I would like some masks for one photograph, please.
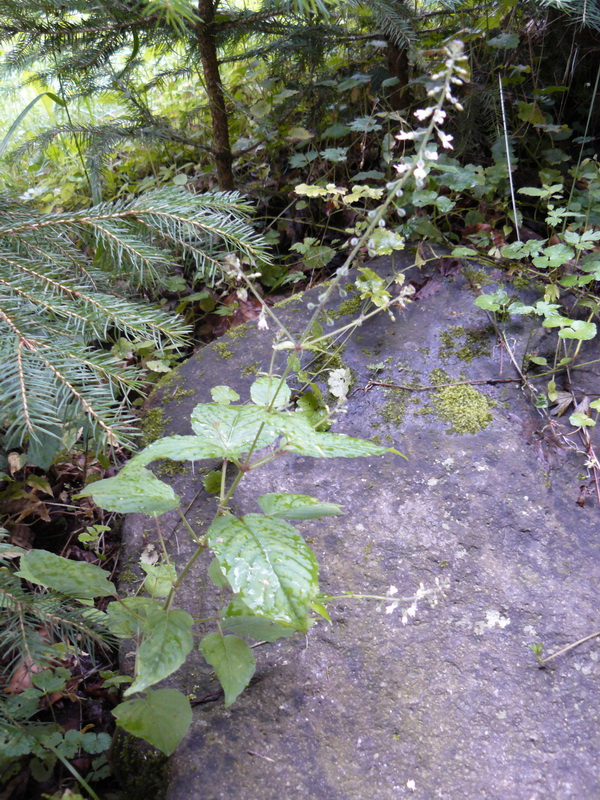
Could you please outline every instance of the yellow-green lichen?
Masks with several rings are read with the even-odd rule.
[[[233,352],[230,350],[225,342],[217,342],[212,345],[213,350],[214,350],[220,358],[227,360],[233,357]]]
[[[162,436],[166,425],[171,422],[171,418],[166,416],[162,408],[154,408],[147,411],[142,423],[142,444],[144,447],[150,444]]]

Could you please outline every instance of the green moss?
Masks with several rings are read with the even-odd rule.
[[[147,411],[142,423],[142,444],[144,447],[162,437],[166,425],[171,422],[171,418],[166,416],[162,408],[154,408]]]
[[[220,358],[227,360],[233,357],[233,351],[229,350],[227,344],[224,342],[217,342],[212,345],[212,348],[217,354]]]
[[[493,282],[484,271],[476,269],[470,265],[465,265],[462,270],[462,274],[472,287],[476,289],[481,288],[492,283]]]
[[[401,425],[404,420],[411,393],[407,390],[388,390],[386,403],[383,406],[380,413],[384,423],[397,427]]]
[[[127,800],[146,800],[150,797],[155,798],[161,798],[165,796],[168,780],[168,757],[139,738],[126,733],[117,727],[110,750],[110,762],[113,768],[113,773],[126,793]]]
[[[181,461],[176,461],[169,459],[164,459],[156,469],[156,474],[158,477],[169,476],[173,476],[177,474],[187,474],[191,469],[190,465]]]
[[[173,382],[181,379],[181,375],[177,369],[173,369],[166,374],[155,383],[155,389],[164,387],[171,384]]]
[[[515,289],[522,290],[530,288],[531,282],[525,277],[521,275],[515,275],[513,279],[512,284]]]
[[[140,578],[130,567],[126,567],[120,572],[118,576],[118,580],[120,585],[131,585],[139,582]]]
[[[453,356],[470,364],[476,358],[490,355],[490,338],[494,330],[489,326],[483,329],[469,330],[461,326],[456,326],[440,333],[440,339],[439,358],[445,361]]]
[[[493,419],[490,410],[495,404],[487,397],[468,384],[456,386],[442,387],[431,396],[431,403],[437,417],[442,420],[450,423],[452,432],[462,434],[474,434],[484,429]],[[444,370],[434,369],[430,375],[431,384],[451,382]]]
[[[283,308],[289,306],[293,304],[297,304],[298,306],[302,306],[302,297],[301,293],[296,295],[292,295],[282,300],[275,304],[274,308]]]
[[[174,401],[179,405],[178,401],[185,397],[192,396],[196,393],[195,389],[184,390],[183,388],[179,387],[168,397],[168,401]]]
[[[261,364],[260,360],[253,363],[244,367],[241,372],[242,376],[246,376],[258,374]]]
[[[356,315],[358,312],[363,302],[358,294],[356,296],[349,298],[341,303],[337,308],[329,311],[330,318],[337,319],[343,316]]]
[[[249,328],[247,324],[243,324],[229,330],[227,334],[229,339],[233,341],[236,341],[247,336]]]

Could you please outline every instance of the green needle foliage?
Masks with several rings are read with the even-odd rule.
[[[184,343],[186,330],[182,321],[145,302],[129,299],[134,292],[158,286],[182,257],[191,262],[206,281],[222,276],[223,257],[232,252],[251,264],[266,257],[261,239],[246,221],[252,208],[235,193],[211,193],[199,196],[176,187],[147,194],[127,203],[102,204],[81,212],[43,215],[17,203],[6,200],[0,220],[0,419],[5,449],[29,445],[29,460],[46,468],[60,447],[65,430],[80,431],[99,446],[131,441],[133,419],[128,401],[130,390],[140,388],[141,371],[127,366],[101,346],[121,337],[134,341],[151,341],[159,352],[164,346],[177,347]]]

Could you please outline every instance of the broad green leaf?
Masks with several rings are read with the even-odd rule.
[[[213,558],[208,569],[208,574],[213,584],[219,588],[223,588],[230,585],[226,577],[221,570],[218,559]]]
[[[203,486],[206,492],[212,494],[217,494],[221,491],[222,475],[221,470],[213,470],[205,475],[203,479]]]
[[[358,132],[373,132],[382,130],[382,126],[376,117],[368,116],[356,118],[350,123],[350,130]]]
[[[140,567],[147,575],[143,583],[143,587],[152,597],[166,597],[168,596],[177,577],[177,573],[173,564],[167,563],[151,564],[141,563]]]
[[[600,411],[600,399],[598,399],[591,402],[590,401],[589,407],[594,410]]]
[[[295,626],[274,621],[265,617],[253,614],[250,609],[239,597],[235,597],[222,614],[222,619],[221,623],[223,628],[239,636],[245,636],[260,641],[274,642],[281,638],[288,638],[297,632]]]
[[[328,148],[320,152],[321,157],[333,163],[341,163],[347,161],[347,148]]]
[[[212,524],[207,533],[209,544],[232,588],[250,608],[253,613],[296,626],[298,630],[307,631],[307,605],[318,593],[318,566],[314,555],[296,529],[284,521],[257,514],[250,514],[241,518],[226,516],[221,517]]]
[[[507,310],[512,315],[526,315],[535,312],[535,308],[532,306],[524,304],[519,301],[516,301],[511,303]]]
[[[324,503],[313,497],[305,495],[281,493],[271,493],[258,497],[257,501],[264,513],[268,516],[294,520],[302,520],[318,518],[328,516],[336,516],[343,513],[339,505],[331,503]]]
[[[191,461],[216,457],[214,444],[204,441],[200,436],[188,435],[173,435],[156,440],[132,458],[126,466],[127,470],[134,467],[145,466],[155,460],[166,458],[177,461]]]
[[[367,245],[370,256],[390,255],[395,251],[404,249],[405,243],[405,238],[401,235],[393,231],[383,228],[376,228],[369,239]]]
[[[160,689],[153,691],[149,691],[145,696],[126,701],[115,707],[112,712],[116,718],[119,726],[133,735],[141,738],[168,756],[172,754],[189,729],[192,719],[192,710],[188,698],[176,689]]]
[[[494,48],[503,49],[513,49],[519,46],[519,36],[515,33],[504,32],[488,40],[488,45]]]
[[[506,258],[520,259],[539,254],[546,240],[539,241],[537,240],[529,240],[531,241],[523,242],[519,241],[507,245],[503,245],[500,249],[501,255]]]
[[[32,672],[31,679],[34,685],[43,692],[47,694],[61,691],[72,676],[70,671],[62,667],[58,667],[51,669],[45,669],[38,673]]]
[[[528,356],[528,359],[530,362],[539,366],[544,366],[548,365],[548,360],[544,357],[532,356]]]
[[[596,422],[584,413],[579,412],[572,414],[569,418],[569,423],[575,427],[591,427],[596,425]]]
[[[562,328],[559,332],[559,337],[561,338],[583,340],[591,340],[596,336],[597,328],[595,323],[580,320],[576,320],[571,322],[570,326]]]
[[[458,258],[465,257],[476,256],[478,255],[477,251],[472,248],[461,246],[462,247],[457,247],[452,250],[451,255]]]
[[[326,607],[322,602],[314,601],[309,604],[311,609],[322,617],[328,622],[332,625],[332,622],[328,611]]]
[[[298,184],[293,191],[297,194],[306,196],[311,197],[323,196],[327,196],[329,192],[326,188],[318,185]]]
[[[334,139],[341,138],[349,134],[351,130],[347,125],[340,123],[336,123],[327,128],[318,138],[321,140],[324,139]]]
[[[287,384],[281,380],[280,376],[265,376],[257,379],[252,385],[250,389],[251,400],[258,406],[269,407],[279,410],[288,406],[291,396],[291,390]]]
[[[299,168],[307,166],[318,157],[318,152],[314,148],[303,153],[299,153],[289,157],[288,161],[289,165],[293,168]]]
[[[505,291],[500,290],[492,294],[483,294],[479,296],[474,300],[474,304],[481,309],[495,312],[501,310],[505,306],[508,301],[508,296]]]
[[[81,599],[92,599],[97,597],[116,596],[115,585],[109,580],[110,574],[106,571],[95,565],[80,561],[73,561],[41,549],[34,549],[21,556],[20,569],[16,575],[37,585],[52,589],[69,596]]]
[[[248,451],[256,439],[256,447],[261,448],[273,443],[277,437],[277,432],[270,423],[270,418],[263,409],[252,406],[224,406],[217,404],[199,404],[192,413],[191,422],[194,432],[203,439],[205,446],[212,449],[213,457],[236,458]],[[260,435],[256,438],[260,429]]]
[[[147,616],[143,628],[144,637],[137,653],[136,679],[124,692],[125,696],[141,691],[172,674],[185,660],[194,645],[191,630],[194,620],[188,613],[180,609],[153,608]]]
[[[138,637],[142,632],[148,616],[156,610],[162,610],[162,604],[150,598],[133,596],[126,597],[119,601],[114,601],[107,606],[106,613],[107,626],[112,633],[120,637]]]
[[[225,385],[221,385],[211,388],[211,395],[214,402],[223,405],[227,405],[240,399],[239,394],[229,387]]]
[[[213,668],[224,690],[226,707],[231,705],[248,684],[254,673],[256,664],[252,651],[248,644],[236,636],[223,636],[219,633],[211,633],[204,637],[200,643],[199,647],[205,659]]]
[[[293,414],[280,414],[275,423],[286,440],[282,449],[302,455],[318,458],[351,457],[373,456],[391,452],[402,455],[392,448],[385,448],[366,440],[354,438],[343,434],[315,431],[305,415],[297,412]]]
[[[179,499],[171,487],[159,480],[153,473],[132,461],[114,477],[94,482],[85,487],[75,498],[91,496],[96,504],[103,509],[120,513],[140,513],[157,516],[162,514],[179,506]],[[197,437],[181,437],[193,439]]]

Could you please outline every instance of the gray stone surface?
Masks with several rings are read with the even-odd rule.
[[[393,584],[403,596],[441,580],[448,583],[447,597],[433,609],[422,601],[406,625],[401,620],[405,604],[386,614],[386,603],[339,600],[330,606],[333,626],[320,621],[307,635],[257,648],[257,679],[230,709],[224,709],[222,699],[195,705],[192,730],[171,759],[168,800],[418,800],[576,800],[600,798],[597,689],[600,666],[596,639],[539,668],[528,644],[543,641],[547,654],[598,629],[599,511],[592,495],[582,508],[577,503],[585,459],[543,430],[543,420],[514,383],[479,386],[480,393],[496,402],[489,425],[476,433],[452,433],[452,422],[426,412],[440,408],[440,396],[375,386],[366,392],[370,364],[384,362],[381,382],[429,384],[432,369],[443,368],[450,380],[512,377],[507,356],[498,348],[484,313],[473,307],[468,283],[458,275],[440,280],[437,292],[414,304],[393,323],[385,314],[363,326],[346,346],[341,358],[355,373],[355,391],[333,430],[394,443],[409,459],[391,455],[365,459],[318,460],[290,456],[250,475],[235,497],[236,513],[256,512],[255,495],[278,490],[310,494],[344,505],[345,516],[299,524],[320,560],[323,591],[384,594]],[[164,433],[190,433],[189,415],[196,403],[210,401],[210,386],[229,383],[246,399],[255,368],[269,369],[270,335],[250,325],[194,356],[152,398],[154,432],[165,421]],[[204,495],[199,469],[168,478],[185,500],[195,525],[205,526],[215,500]],[[204,561],[178,602],[199,619],[214,613]],[[217,689],[214,679],[199,657],[172,682],[201,701]],[[125,524],[126,559],[132,566],[144,544],[156,541],[154,522],[134,515]],[[182,564],[192,547],[173,515],[158,520],[175,560]],[[306,296],[282,308],[287,323],[298,330],[308,314]],[[596,366],[573,379],[589,391],[600,385]],[[518,351],[528,332],[515,327],[510,331]],[[473,333],[474,353],[457,325]]]

